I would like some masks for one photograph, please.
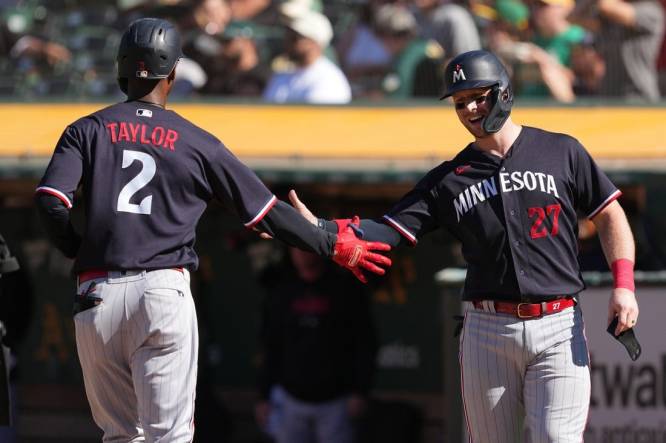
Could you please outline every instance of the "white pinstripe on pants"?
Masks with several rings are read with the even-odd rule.
[[[461,385],[468,431],[472,443],[581,443],[587,418],[591,390],[588,353],[581,310],[578,306],[534,319],[522,320],[510,315],[475,310],[468,302],[460,342]]]
[[[104,432],[103,442],[149,442],[176,443],[192,441],[195,385],[197,372],[198,338],[196,313],[189,286],[189,273],[169,269],[148,272],[110,273],[110,278],[101,278],[81,283],[79,293],[90,289],[94,283],[94,295],[102,299],[102,304],[75,315],[77,349],[83,372],[86,392],[95,422]]]

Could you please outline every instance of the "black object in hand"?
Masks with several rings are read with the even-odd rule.
[[[614,333],[618,323],[618,317],[615,317],[611,323],[607,326],[607,332],[622,344],[626,349],[632,361],[636,361],[641,354],[641,347],[635,335],[633,328],[628,329],[622,332],[616,336]]]

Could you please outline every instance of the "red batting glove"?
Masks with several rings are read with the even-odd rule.
[[[352,219],[334,219],[333,221],[335,222],[338,228],[337,233],[338,231],[338,234],[343,232],[352,221]]]
[[[376,265],[391,266],[391,260],[383,255],[371,252],[372,250],[383,251],[388,251],[391,249],[390,245],[380,242],[368,242],[356,237],[354,230],[351,226],[347,226],[343,231],[338,234],[332,259],[339,265],[350,270],[361,282],[367,283],[367,278],[362,274],[362,269],[381,275],[385,275],[385,269]],[[350,223],[358,227],[360,222],[359,217],[355,216]]]

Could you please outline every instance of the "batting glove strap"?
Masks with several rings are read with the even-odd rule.
[[[333,221],[335,222],[338,228],[337,232],[338,234],[343,233],[350,224],[352,221],[352,219],[334,219]]]

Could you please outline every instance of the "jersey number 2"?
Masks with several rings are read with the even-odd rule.
[[[156,164],[154,159],[149,155],[138,151],[124,150],[123,155],[122,168],[124,169],[130,166],[136,160],[141,163],[142,168],[138,175],[137,175],[124,186],[119,194],[117,204],[117,211],[122,212],[150,215],[152,206],[152,195],[147,196],[138,204],[130,203],[131,197],[150,182],[156,172]]]
[[[528,210],[528,214],[529,218],[536,217],[530,230],[530,235],[532,239],[542,238],[548,235],[546,227],[542,225],[547,215],[549,218],[552,214],[552,227],[550,233],[551,237],[557,235],[559,230],[558,221],[559,214],[561,210],[561,206],[558,204],[553,204],[545,206],[545,210],[541,207],[530,207]]]

